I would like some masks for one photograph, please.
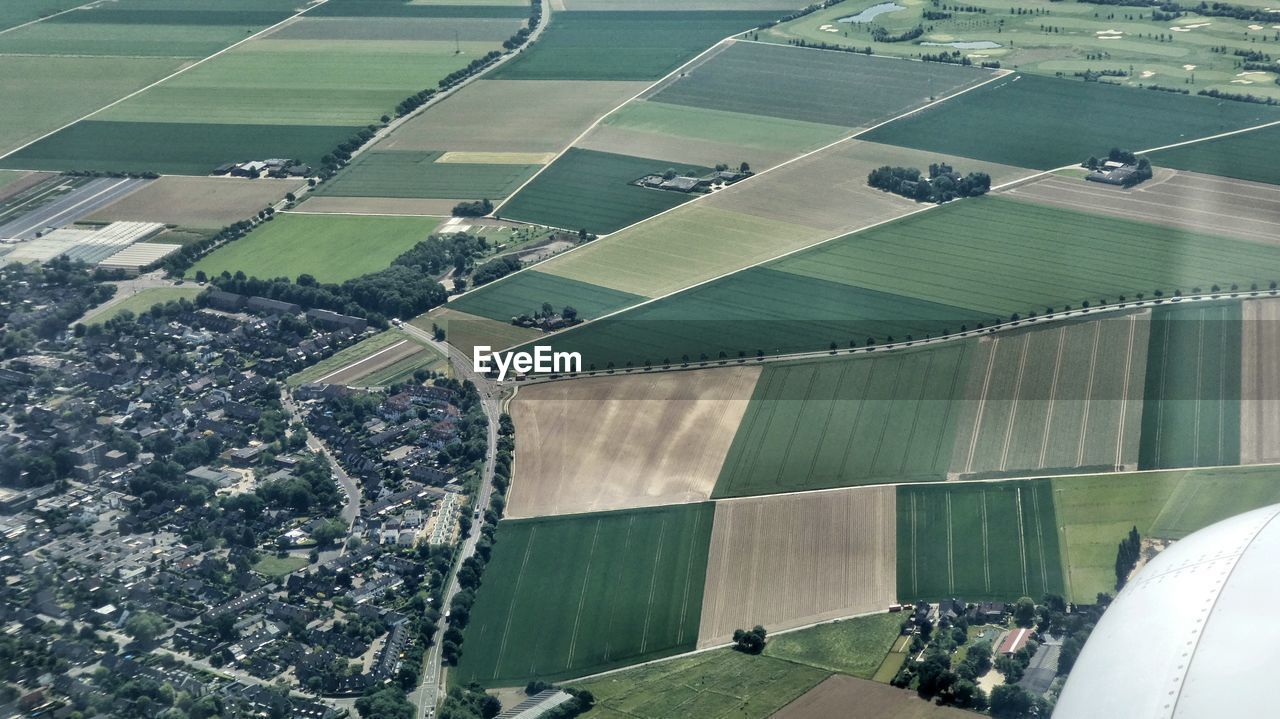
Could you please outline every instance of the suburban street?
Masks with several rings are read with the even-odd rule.
[[[309,450],[320,453],[326,458],[333,469],[334,477],[345,495],[345,503],[340,516],[348,524],[348,532],[360,514],[360,493],[357,484],[346,472],[324,443],[313,434],[308,433],[307,446]],[[292,421],[303,422],[306,415],[287,393],[282,398],[282,403],[286,410],[290,413]]]

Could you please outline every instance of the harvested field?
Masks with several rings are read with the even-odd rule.
[[[541,166],[513,164],[440,162],[441,151],[371,151],[360,155],[338,174],[317,188],[316,194],[323,196],[428,198],[437,199],[460,198],[476,200],[484,198],[499,199],[505,197],[531,176]]]
[[[1154,164],[1251,181],[1275,184],[1280,184],[1280,167],[1267,159],[1280,141],[1280,125],[1153,153],[1150,156]]]
[[[895,601],[895,489],[887,486],[716,502],[698,641],[700,648],[730,642],[734,629],[761,624],[774,631],[886,608]],[[873,673],[894,639],[890,634],[882,650],[870,663],[867,674]]]
[[[645,132],[609,125],[603,125],[595,128],[574,145],[578,148],[613,153],[629,153],[666,161],[694,163],[705,166],[714,166],[722,163],[735,167],[745,161],[757,171],[773,166],[796,156],[799,152],[744,148],[729,142],[721,142]]]
[[[1156,309],[1152,318],[1140,450],[1140,469],[1150,469],[1232,465],[1240,462],[1241,382],[1241,308],[1240,302],[1220,302],[1178,307],[1167,306]]]
[[[217,229],[252,216],[265,207],[276,202],[305,185],[305,181],[289,179],[253,179],[206,177],[165,176],[95,212],[85,219],[92,221],[149,221],[203,229]]]
[[[535,269],[529,269],[518,273],[473,292],[457,296],[448,303],[452,309],[507,323],[514,317],[539,311],[543,303],[551,303],[557,310],[567,305],[574,307],[582,318],[595,318],[643,299],[615,290],[543,273]]]
[[[465,651],[455,673],[459,682],[477,681],[486,686],[515,686],[536,678],[551,680],[580,676],[687,651],[695,645],[713,508],[710,502],[646,509],[521,520],[503,520],[499,525],[493,553],[464,633]]]
[[[913,62],[887,58],[749,42],[737,42],[682,73],[678,78],[647,99],[654,101],[848,127],[867,127],[929,103],[931,98],[944,96],[996,76],[994,71],[951,64]],[[743,92],[748,86],[756,91]]]
[[[969,369],[963,406],[958,409],[961,419],[953,452],[951,474],[965,478],[1073,471],[1116,471],[1137,469],[1150,312],[1144,311],[1113,319],[1071,323],[981,338]]]
[[[1280,462],[1280,362],[1275,361],[1280,355],[1280,299],[1252,300],[1243,302],[1241,389],[1240,461],[1243,465],[1267,462]]]
[[[746,409],[760,369],[748,366],[712,370],[590,378],[528,386],[520,390],[510,409],[524,448],[517,454],[506,516],[516,518],[705,501],[710,495],[736,429]]]
[[[380,197],[338,197],[318,196],[309,194],[292,214],[334,214],[445,217],[451,216],[451,210],[461,199],[390,198]]]
[[[967,341],[928,349],[857,358],[817,360],[771,365],[765,369],[723,467],[714,495],[718,497],[737,497],[885,482],[942,480],[945,476],[959,413],[957,405],[974,344]]]
[[[507,348],[541,336],[541,331],[518,327],[509,323],[468,314],[446,307],[438,307],[412,321],[413,325],[430,332],[434,323],[446,331],[448,342],[468,356],[472,355],[474,346],[485,345],[495,348]]]
[[[956,483],[898,486],[897,491],[897,524],[898,598],[903,601],[961,596],[968,601],[988,600],[1013,601],[1020,597],[1065,592],[1051,484],[1048,480],[1011,480],[999,482]]]
[[[1268,244],[1280,244],[1280,187],[1193,173],[1156,168],[1154,179],[1128,189],[1057,176],[1046,177],[1009,190],[1009,194],[1031,202],[1091,212],[1096,214],[1144,221],[1176,228],[1212,233]]]
[[[1274,108],[1258,104],[1225,102],[1209,98],[1017,73],[870,132],[864,139],[1038,169],[1050,169],[1076,163],[1114,146],[1142,150],[1280,119],[1280,113]],[[1081,108],[1092,108],[1089,122],[1079,122]]]
[[[844,719],[972,719],[972,713],[951,707],[938,706],[917,696],[912,691],[843,675],[834,675],[772,715],[772,719],[825,719],[838,716]]]
[[[379,150],[436,150],[491,152],[560,152],[596,119],[644,89],[648,83],[640,82],[552,80],[521,81],[483,79],[473,83],[408,121],[375,147]]]

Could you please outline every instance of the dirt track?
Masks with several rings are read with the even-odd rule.
[[[520,439],[515,459],[514,477],[506,514],[507,518],[552,515],[702,501],[709,497],[731,442],[747,406],[760,370],[756,367],[736,367],[723,369],[585,379],[536,385],[521,389],[510,409]]]
[[[896,597],[896,533],[895,490],[891,486],[719,501],[717,505],[710,549],[698,644],[702,647],[727,642],[736,628],[761,624],[774,631],[886,608]]]
[[[1240,460],[1242,464],[1280,461],[1280,364],[1276,359],[1280,354],[1280,300],[1251,300],[1243,303],[1241,393]]]

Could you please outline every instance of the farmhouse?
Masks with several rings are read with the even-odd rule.
[[[1031,628],[1017,628],[1007,634],[998,649],[998,653],[1002,655],[1010,655],[1014,654],[1024,647],[1030,639],[1031,633]]]
[[[1132,181],[1138,169],[1136,164],[1125,164],[1113,161],[1106,161],[1100,169],[1090,172],[1085,179],[1089,181],[1119,186],[1123,186]]]

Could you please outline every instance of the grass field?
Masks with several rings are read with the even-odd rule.
[[[361,155],[334,177],[317,188],[318,195],[384,197],[408,197],[461,199],[504,198],[537,170],[541,165],[446,162],[440,162],[441,151],[372,151]]]
[[[304,556],[296,556],[292,555],[283,558],[274,556],[265,556],[252,566],[253,570],[268,577],[275,578],[282,577],[309,565],[308,559]]]
[[[1151,536],[1167,539],[1179,539],[1201,528],[1244,512],[1280,502],[1280,470],[1274,467],[1243,467],[1202,470],[1185,473],[1152,525],[1150,531]]]
[[[574,148],[565,153],[497,210],[502,217],[572,230],[583,228],[597,234],[610,233],[693,199],[697,194],[644,188],[628,184],[648,174],[660,174],[669,169],[696,175],[709,174],[711,168]]]
[[[749,29],[778,18],[779,12],[772,11],[604,12],[558,12],[537,43],[494,73],[494,78],[532,80],[656,80],[726,36]]]
[[[224,162],[241,161],[246,157],[286,157],[317,166],[322,156],[352,136],[360,128],[313,125],[253,125],[156,122],[115,122],[87,120],[75,124],[0,161],[8,167],[57,170],[106,169],[133,172],[152,171],[165,174],[205,175]]]
[[[126,311],[132,312],[135,316],[147,312],[154,304],[163,304],[185,298],[191,302],[204,288],[194,286],[161,287],[142,290],[108,306],[100,311],[90,315],[87,319],[89,324],[99,324],[120,315]]]
[[[765,656],[750,656],[727,648],[631,669],[586,681],[572,682],[573,686],[591,691],[596,700],[594,708],[581,716],[585,719],[669,719],[673,717],[707,718],[766,719],[775,712],[825,679],[830,672]]]
[[[1154,164],[1253,181],[1280,184],[1280,167],[1263,159],[1280,141],[1280,125],[1218,139],[1157,152],[1150,155]]]
[[[566,305],[574,307],[582,318],[596,317],[643,299],[623,292],[542,273],[536,270],[524,271],[475,292],[458,297],[448,304],[451,309],[508,323],[512,317],[541,310],[542,304],[549,301],[558,312]]]
[[[846,127],[866,127],[968,86],[994,77],[992,71],[957,65],[922,63],[758,43],[735,43],[693,68],[652,97],[652,101]],[[754,91],[742,92],[749,85]]]
[[[1238,301],[1190,306],[1158,308],[1153,315],[1148,360],[1139,462],[1141,469],[1173,468],[1238,464],[1240,457],[1241,310]]]
[[[912,116],[881,127],[865,135],[863,139],[1032,168],[1045,169],[1082,162],[1090,156],[1104,154],[1111,146],[1142,150],[1280,119],[1280,109],[1259,105],[1020,74],[1001,79]],[[1089,122],[1079,122],[1082,111],[1088,113]]]
[[[902,619],[902,615],[885,612],[821,625],[808,629],[775,636],[769,639],[764,655],[798,663],[829,671],[867,679],[872,677],[899,636]]]
[[[93,221],[150,221],[195,228],[215,230],[255,215],[258,211],[284,198],[288,193],[296,191],[306,183],[301,180],[165,176],[89,215],[86,219]]]
[[[493,554],[464,634],[463,656],[456,672],[458,682],[477,681],[487,686],[520,685],[533,678],[551,679],[578,676],[685,651],[694,647],[713,509],[710,502],[661,508],[524,520],[506,520],[500,524]]]
[[[189,272],[204,270],[208,275],[243,270],[246,274],[263,278],[283,277],[295,278],[300,274],[309,274],[322,282],[339,282],[388,267],[396,257],[427,237],[439,222],[432,218],[402,217],[302,215],[284,214],[252,231],[249,235],[215,251],[198,262]]]
[[[722,469],[714,497],[743,496],[895,481],[925,481],[945,479],[959,414],[958,398],[962,390],[974,344],[966,342],[935,348],[862,358],[819,360],[766,366]]]
[[[1022,596],[1040,597],[1047,593],[1062,594],[1065,590],[1051,485],[1048,480],[1025,480],[994,483],[948,483],[944,485],[900,486],[897,491],[898,597],[905,601],[960,596],[971,602],[984,599],[1012,601]]]
[[[340,369],[407,339],[407,335],[394,330],[388,330],[369,337],[340,350],[332,355],[288,377],[287,384],[294,386],[316,381]]]

